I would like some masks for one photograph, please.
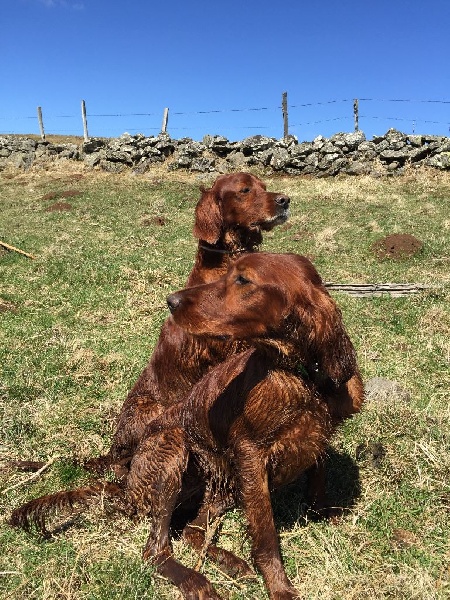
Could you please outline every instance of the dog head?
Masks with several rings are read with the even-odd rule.
[[[248,341],[252,343],[269,345],[275,342],[277,351],[305,363],[312,369],[316,369],[337,386],[345,382],[354,374],[356,367],[355,352],[344,327],[340,310],[325,288],[320,277],[312,263],[305,257],[293,254],[256,253],[242,256],[229,269],[226,275],[215,282],[179,291],[168,296],[168,305],[174,320],[178,325],[193,335]]]
[[[277,225],[286,221],[289,214],[289,197],[281,193],[267,192],[265,184],[255,176],[247,173],[237,173],[219,176],[211,189],[202,189],[202,195],[196,207],[195,214],[194,236],[211,244],[217,243],[219,239],[227,233],[235,230],[258,232],[259,236],[261,230],[270,230]]]

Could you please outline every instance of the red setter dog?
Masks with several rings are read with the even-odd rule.
[[[247,520],[254,564],[263,576],[271,599],[282,600],[297,598],[299,594],[287,578],[280,555],[270,496],[271,491],[293,481],[317,463],[326,452],[330,437],[338,424],[360,410],[364,393],[353,347],[343,325],[340,311],[326,290],[315,268],[306,258],[292,254],[254,253],[239,258],[219,280],[180,291],[167,297],[172,316],[168,320],[199,340],[244,341],[252,345],[212,368],[192,389],[188,397],[171,406],[150,423],[132,461],[123,489],[108,483],[103,489],[100,485],[37,499],[15,510],[10,523],[27,528],[31,519],[44,528],[44,518],[50,508],[70,505],[76,501],[88,503],[91,496],[102,493],[125,501],[132,510],[150,518],[150,533],[143,556],[150,561],[190,599],[215,599],[219,597],[206,577],[176,561],[172,554],[169,533],[170,520],[178,500],[189,458],[193,456],[206,486],[202,505],[196,517],[183,531],[184,539],[198,550],[206,550],[208,556],[234,577],[252,573],[247,563],[233,554],[206,541],[208,519],[217,517],[233,506],[242,507]]]
[[[184,331],[172,320],[167,320],[162,327],[159,338],[150,361],[129,393],[124,403],[117,421],[112,445],[107,455],[87,462],[86,467],[99,472],[114,464],[118,476],[126,474],[129,463],[147,425],[170,405],[187,395],[191,388],[210,368],[235,352],[238,344],[194,337]],[[269,231],[288,218],[290,198],[282,193],[267,192],[265,183],[247,172],[219,176],[210,190],[203,190],[195,211],[194,235],[199,241],[194,267],[187,281],[188,287],[210,282],[218,279],[241,254],[255,251],[262,240],[262,231]]]

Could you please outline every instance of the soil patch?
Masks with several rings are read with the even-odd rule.
[[[313,234],[309,231],[308,230],[298,229],[290,238],[294,241],[301,241],[313,238]]]
[[[43,196],[42,196],[41,200],[46,201],[55,199],[59,197],[59,193],[51,192],[49,193],[48,193]]]
[[[68,210],[72,210],[72,205],[68,203],[62,202],[57,202],[50,206],[45,209],[46,212],[64,211]]]
[[[410,234],[392,234],[376,241],[372,245],[372,250],[379,259],[391,258],[392,259],[399,259],[408,258],[417,254],[423,250],[423,242]]]
[[[59,194],[61,198],[66,198],[73,197],[81,195],[81,192],[77,190],[67,190]]]
[[[51,192],[44,195],[44,196],[40,199],[45,201],[47,200],[51,200],[61,198],[68,198],[77,196],[81,195],[81,192],[77,190],[65,190],[67,191],[57,192]]]
[[[358,445],[355,452],[358,461],[367,461],[371,466],[376,468],[380,468],[386,453],[384,446],[380,442],[369,441]]]
[[[152,225],[163,226],[167,223],[166,222],[165,218],[161,216],[153,216],[155,217],[147,218],[143,219],[142,224],[144,226],[150,226]]]
[[[17,308],[13,303],[3,300],[0,299],[0,313],[4,313],[10,311],[15,313],[17,312]]]

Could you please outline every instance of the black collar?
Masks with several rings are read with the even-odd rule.
[[[219,248],[212,244],[206,242],[200,241],[198,246],[203,250],[222,254],[226,254],[231,255],[243,253],[249,251],[245,248],[231,249]]]

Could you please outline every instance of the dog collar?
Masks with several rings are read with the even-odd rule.
[[[206,244],[200,242],[199,245],[200,248],[207,251],[223,254],[229,254],[227,255],[238,254],[243,253],[248,251],[248,250],[241,248],[243,249],[230,250],[217,248],[211,245],[204,245]]]

